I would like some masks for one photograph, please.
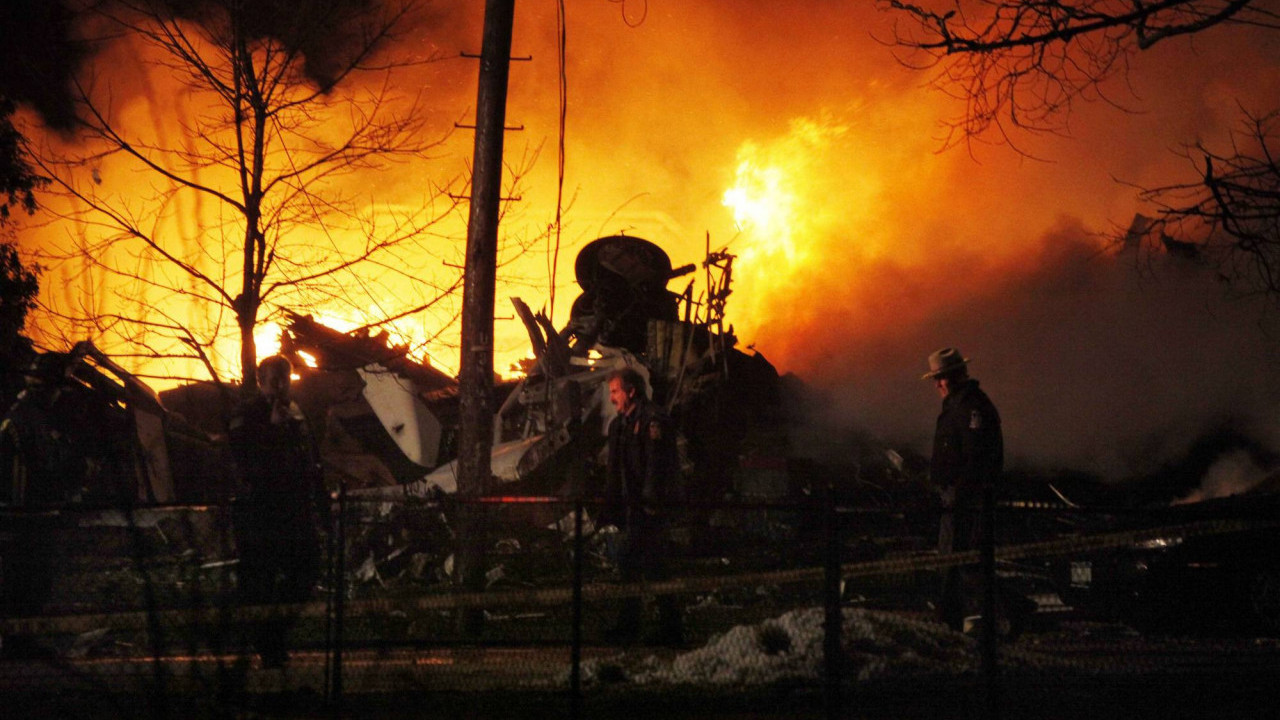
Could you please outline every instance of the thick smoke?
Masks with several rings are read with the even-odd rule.
[[[76,111],[72,82],[79,76],[82,82],[99,73],[92,68],[117,45],[130,39],[129,24],[147,24],[134,10],[138,8],[165,20],[175,19],[197,25],[214,38],[228,37],[228,0],[148,0],[136,3],[119,3],[107,0],[9,0],[0,5],[0,68],[0,94],[34,109],[49,128],[65,131],[75,125]],[[425,60],[432,50],[417,46],[424,30],[447,39],[462,36],[466,14],[446,3],[421,0],[257,0],[239,4],[240,29],[252,41],[270,41],[300,56],[303,76],[319,88],[327,90],[350,63],[377,67],[381,51],[397,48],[399,62]],[[375,53],[367,56],[368,40],[395,17],[394,30],[373,46]],[[114,87],[125,96],[142,88],[136,82]],[[138,55],[130,55],[125,62],[137,62]]]
[[[892,34],[876,3],[836,0],[804,6],[760,0],[639,4],[588,0],[568,4],[564,234],[558,264],[559,300],[553,320],[563,325],[573,291],[572,260],[577,248],[599,236],[623,232],[657,241],[678,265],[701,260],[705,240],[741,255],[730,313],[740,335],[779,367],[833,393],[840,417],[894,443],[924,450],[938,403],[932,388],[919,379],[927,353],[943,345],[959,345],[1002,410],[1012,462],[1091,469],[1113,478],[1143,473],[1177,458],[1207,429],[1229,424],[1268,447],[1280,447],[1270,417],[1279,391],[1266,303],[1230,299],[1211,271],[1167,257],[1149,265],[1100,242],[1097,234],[1125,226],[1138,210],[1130,183],[1147,186],[1185,178],[1192,169],[1170,151],[1189,141],[1221,142],[1243,108],[1265,111],[1280,93],[1276,32],[1235,28],[1168,40],[1132,58],[1132,75],[1105,88],[1112,102],[1079,103],[1071,116],[1072,137],[1020,137],[1036,160],[982,144],[938,154],[939,118],[954,117],[960,105],[924,86],[930,75],[902,67],[881,40]],[[533,59],[512,64],[508,116],[507,158],[513,170],[541,152],[504,210],[503,234],[537,236],[556,214],[559,69],[555,3],[518,3],[513,55]],[[421,91],[442,126],[472,120],[477,64],[457,55],[479,52],[482,3],[422,2],[417,22],[388,49],[387,57],[452,56],[454,62],[425,64],[398,78],[396,87]],[[361,25],[351,19],[395,6],[366,0],[335,0],[336,20],[304,43],[276,11],[294,2],[262,2],[256,31],[302,48],[312,80],[323,86]],[[795,216],[763,237],[738,223],[723,201],[749,161],[791,172],[787,200]],[[471,151],[471,134],[460,130],[431,162],[342,179],[383,203],[410,202],[426,187],[464,173]],[[529,281],[513,291],[537,308],[545,299],[552,251],[549,242],[501,270],[501,278]],[[139,123],[173,112],[167,85],[156,92],[122,80],[114,92],[140,96]],[[518,320],[498,320],[498,355],[523,355],[528,341]],[[168,0],[182,16],[215,24],[214,0]],[[130,57],[114,56],[97,71],[143,74]],[[7,3],[6,23],[37,16],[8,8],[60,4]],[[50,118],[63,112],[50,100],[40,107]],[[74,69],[80,56],[50,53]],[[441,239],[459,247],[463,227]],[[162,116],[154,125],[177,126],[176,119]]]
[[[0,5],[0,56],[0,94],[15,102],[28,105],[39,113],[49,127],[62,131],[69,129],[74,123],[74,104],[69,92],[71,79],[84,59],[90,55],[89,46],[75,39],[73,14],[63,3],[50,0],[10,0]]]
[[[810,354],[792,358],[819,384],[830,391],[839,408],[835,415],[890,440],[924,451],[939,401],[931,384],[920,380],[929,351],[954,344],[972,359],[971,370],[1001,409],[1011,464],[1053,470],[1068,469],[1092,472],[1114,479],[1151,473],[1174,462],[1201,436],[1227,423],[1270,447],[1280,447],[1280,427],[1273,412],[1280,397],[1275,326],[1267,302],[1232,297],[1213,271],[1193,261],[1167,256],[1144,260],[1132,249],[1103,248],[1075,222],[1066,221],[1044,237],[1040,263],[1022,272],[983,276],[982,287],[929,309],[928,315],[912,325],[833,335],[817,327],[805,329],[821,340]],[[889,306],[927,301],[928,283],[911,282],[898,273],[887,271],[859,281],[873,283],[862,291]],[[1220,491],[1229,476],[1234,488],[1258,481],[1269,469],[1251,463],[1217,466],[1211,483]]]

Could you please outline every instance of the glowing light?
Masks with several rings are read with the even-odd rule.
[[[722,204],[732,210],[735,224],[747,242],[737,249],[743,264],[768,265],[771,272],[794,268],[808,261],[809,251],[796,239],[827,215],[824,181],[827,174],[821,166],[835,139],[845,135],[848,128],[826,116],[817,119],[801,118],[792,121],[788,135],[767,146],[748,141],[740,147],[734,185],[723,193]],[[776,267],[777,262],[785,262],[785,268]]]
[[[758,234],[775,233],[785,233],[790,224],[792,211],[795,204],[795,196],[788,189],[788,179],[782,169],[777,167],[762,167],[750,160],[744,160],[739,165],[737,173],[737,185],[724,193],[723,204],[733,210],[735,223],[739,229],[751,229]]]
[[[258,325],[253,334],[258,361],[279,353],[281,349],[281,329],[279,325],[273,322],[266,322]]]
[[[782,298],[794,297],[812,276],[826,274],[836,242],[845,257],[866,256],[876,251],[876,240],[862,230],[875,204],[874,198],[878,184],[874,168],[855,162],[857,146],[848,126],[825,113],[813,118],[797,118],[790,123],[787,132],[769,140],[743,142],[738,148],[733,185],[723,192],[721,204],[730,210],[738,233],[728,247],[738,258],[735,268],[736,298],[730,313],[734,322],[748,334],[758,331],[760,319],[771,314]],[[859,239],[853,248],[843,240],[851,236]]]
[[[796,198],[788,188],[788,179],[783,170],[777,167],[762,167],[750,159],[739,163],[736,185],[725,192],[722,203],[733,211],[735,226],[755,240],[741,251],[746,259],[758,253],[769,255],[781,254],[789,263],[796,260],[796,249],[791,236]]]
[[[376,332],[385,332],[388,346],[407,346],[406,357],[417,362],[432,364],[424,345],[414,339],[414,330],[406,320],[389,322],[379,327]],[[339,312],[319,310],[310,313],[315,321],[340,332],[348,333],[368,326],[371,320],[379,316],[376,308],[369,308],[366,315],[355,311]],[[256,327],[253,333],[257,362],[281,352],[282,325],[274,321],[263,321]],[[215,368],[225,377],[239,377],[239,336],[229,335],[220,338],[215,347]],[[314,368],[318,366],[318,361],[313,355],[300,351],[299,355],[306,366]],[[448,368],[434,365],[447,373]],[[420,328],[417,335],[423,334]]]
[[[508,364],[506,371],[497,370],[498,374],[501,379],[506,381],[517,380],[527,377],[529,370],[537,366],[537,358],[532,351],[528,351],[520,358]]]

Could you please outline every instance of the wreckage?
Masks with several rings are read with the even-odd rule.
[[[674,267],[665,250],[642,238],[618,235],[599,238],[582,248],[573,268],[580,291],[562,328],[518,298],[510,300],[527,331],[533,351],[522,378],[496,382],[490,495],[568,498],[598,496],[604,479],[606,433],[615,410],[608,401],[607,377],[616,368],[631,367],[647,378],[653,397],[677,422],[684,498],[705,505],[726,499],[771,500],[804,497],[822,478],[789,447],[797,418],[785,417],[784,398],[795,395],[762,354],[741,348],[725,316],[735,256],[709,249],[701,263]],[[198,382],[156,393],[86,343],[69,353],[45,353],[29,373],[25,398],[12,409],[0,445],[5,457],[3,506],[104,501],[125,495],[132,504],[223,503],[233,495],[235,473],[225,446],[226,421],[235,397],[234,386]],[[337,331],[305,315],[288,313],[280,347],[297,371],[293,395],[318,437],[328,487],[360,502],[442,498],[456,494],[458,391],[456,378],[415,359],[383,333]],[[881,457],[855,458],[854,479],[895,473]],[[667,285],[701,272],[703,292],[695,298],[692,278],[680,292]]]
[[[674,269],[666,252],[645,239],[621,235],[597,238],[580,252],[574,270],[581,290],[562,329],[517,297],[510,300],[529,333],[533,354],[522,379],[497,383],[492,487],[501,494],[566,495],[596,491],[607,427],[614,411],[607,399],[607,376],[616,368],[633,367],[648,379],[654,397],[678,422],[688,498],[715,499],[734,489],[750,495],[784,495],[785,435],[773,431],[780,408],[778,373],[761,355],[742,351],[724,319],[734,256],[709,252],[702,264],[707,291],[695,299],[691,281],[681,294],[667,289],[669,282],[698,270],[693,264]],[[224,384],[198,383],[156,393],[87,342],[66,353],[43,353],[28,373],[28,387],[8,415],[2,448],[24,474],[6,470],[4,505],[116,500],[123,492],[133,504],[216,501],[227,496],[234,471],[221,447],[235,389]],[[429,497],[456,493],[457,380],[428,364],[415,361],[384,334],[342,333],[303,315],[288,313],[281,352],[293,360],[298,376],[292,394],[319,436],[328,484],[364,498]]]
[[[87,340],[64,352],[43,353],[24,371],[25,387],[0,421],[0,506],[47,506],[132,507],[161,504],[214,502],[227,493],[226,453],[205,433],[165,407],[156,393],[138,378],[123,369]]]
[[[673,266],[665,251],[645,239],[617,234],[585,245],[574,265],[580,292],[562,329],[517,297],[510,300],[528,332],[533,353],[523,378],[496,383],[491,495],[586,499],[598,495],[604,480],[606,432],[615,410],[608,400],[607,378],[614,369],[630,366],[647,378],[654,398],[677,422],[684,497],[695,503],[735,498],[753,500],[795,497],[807,489],[789,448],[781,377],[761,354],[740,349],[723,312],[730,293],[734,255],[709,251],[700,265]],[[327,485],[350,501],[347,555],[357,584],[401,576],[428,584],[447,579],[455,536],[446,502],[456,491],[458,388],[455,378],[413,358],[384,334],[336,331],[303,314],[288,314],[281,346],[297,371],[293,395],[318,437]],[[85,342],[68,353],[43,354],[28,373],[28,387],[7,417],[0,439],[5,471],[0,506],[72,505],[138,508],[200,503],[209,505],[198,522],[221,527],[217,510],[234,497],[236,474],[225,444],[225,423],[235,397],[233,386],[199,382],[157,393]],[[501,515],[511,532],[498,546],[559,545],[566,506],[529,505]],[[771,521],[740,514],[727,521],[701,509],[688,525],[694,530],[739,523],[767,529]],[[680,293],[667,289],[672,281],[702,271],[705,291],[695,298],[691,280]],[[203,557],[223,557],[232,550],[217,542]]]
[[[620,235],[599,238],[582,249],[574,267],[581,293],[574,302],[568,323],[557,331],[545,314],[533,311],[520,297],[510,299],[530,338],[533,357],[522,380],[498,385],[500,406],[494,418],[495,441],[491,464],[497,492],[504,495],[593,495],[598,489],[608,425],[615,411],[608,401],[607,378],[614,369],[631,366],[648,380],[654,400],[664,406],[678,423],[686,496],[695,499],[720,498],[734,487],[734,471],[745,468],[770,478],[737,487],[752,494],[785,495],[785,436],[774,428],[780,412],[779,376],[762,355],[740,351],[732,329],[724,325],[724,305],[729,295],[733,255],[710,252],[703,264],[709,290],[702,298],[694,299],[691,281],[682,294],[667,290],[668,282],[696,271],[693,264],[674,269],[666,252],[646,239]],[[409,417],[419,426],[456,417],[456,387],[449,383],[427,387],[404,371],[375,364],[363,368],[364,377],[390,371],[398,387],[414,389],[414,410],[396,414],[385,408],[392,393],[378,401],[365,389],[365,401],[373,407],[382,401],[383,426],[398,437],[413,437]],[[353,496],[371,498],[430,497],[457,492],[455,453],[447,446],[435,456],[442,461],[415,481],[352,490]],[[291,324],[286,346],[328,357],[335,345],[323,346],[308,320],[300,319]],[[745,464],[738,461],[744,454],[754,458]]]
[[[684,496],[695,503],[733,497],[777,499],[793,493],[779,374],[760,354],[741,351],[724,318],[734,256],[709,252],[703,263],[707,293],[695,299],[691,281],[681,294],[666,289],[671,281],[696,271],[694,264],[674,269],[666,252],[647,240],[618,234],[593,241],[580,252],[574,268],[580,292],[562,329],[517,297],[510,300],[527,331],[533,353],[520,380],[497,382],[489,495],[507,499],[598,497],[605,479],[607,429],[616,409],[608,402],[608,377],[615,368],[632,367],[647,379],[655,402],[661,403],[677,423]],[[281,344],[299,369],[297,400],[323,431],[322,451],[332,488],[342,485],[357,520],[348,541],[356,585],[383,585],[398,578],[428,584],[451,577],[453,537],[448,501],[457,491],[457,383],[406,358],[406,348],[389,345],[385,336],[339,334],[303,316],[293,316]],[[522,574],[512,564],[538,557],[555,558],[558,552],[528,554],[535,547],[556,547],[570,526],[568,504],[518,502],[490,507],[488,529],[498,535],[489,583]],[[706,530],[714,523],[710,511],[703,511],[689,529]]]

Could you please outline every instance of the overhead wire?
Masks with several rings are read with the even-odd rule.
[[[567,105],[567,78],[566,63],[567,31],[565,0],[557,0],[557,21],[559,82],[558,95],[559,106],[557,194],[554,227],[554,238],[551,251],[550,270],[550,287],[548,317],[554,318],[558,267],[558,261],[561,245],[564,179],[565,175],[565,148]]]
[[[644,23],[647,18],[648,8],[648,0],[641,0],[642,10],[638,19],[633,21],[628,18],[626,10],[627,0],[609,0],[609,2],[619,5],[623,21],[628,26],[634,28],[638,27]]]

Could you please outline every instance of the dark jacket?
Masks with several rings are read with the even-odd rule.
[[[264,397],[260,396],[239,405],[229,423],[229,440],[242,480],[247,486],[249,496],[254,502],[305,506],[325,497],[318,452],[305,420],[293,405],[293,416],[280,423],[271,423],[271,403]]]
[[[980,389],[978,381],[969,379],[953,389],[943,401],[942,410],[937,419],[930,472],[932,481],[942,489],[954,488],[958,497],[980,492],[984,485],[994,486],[1003,467],[1003,444],[1000,415],[987,395]]]
[[[677,491],[678,458],[674,425],[668,415],[646,398],[638,402],[629,415],[615,417],[609,427],[608,477],[604,495],[618,507],[625,503],[660,502],[675,499]]]

